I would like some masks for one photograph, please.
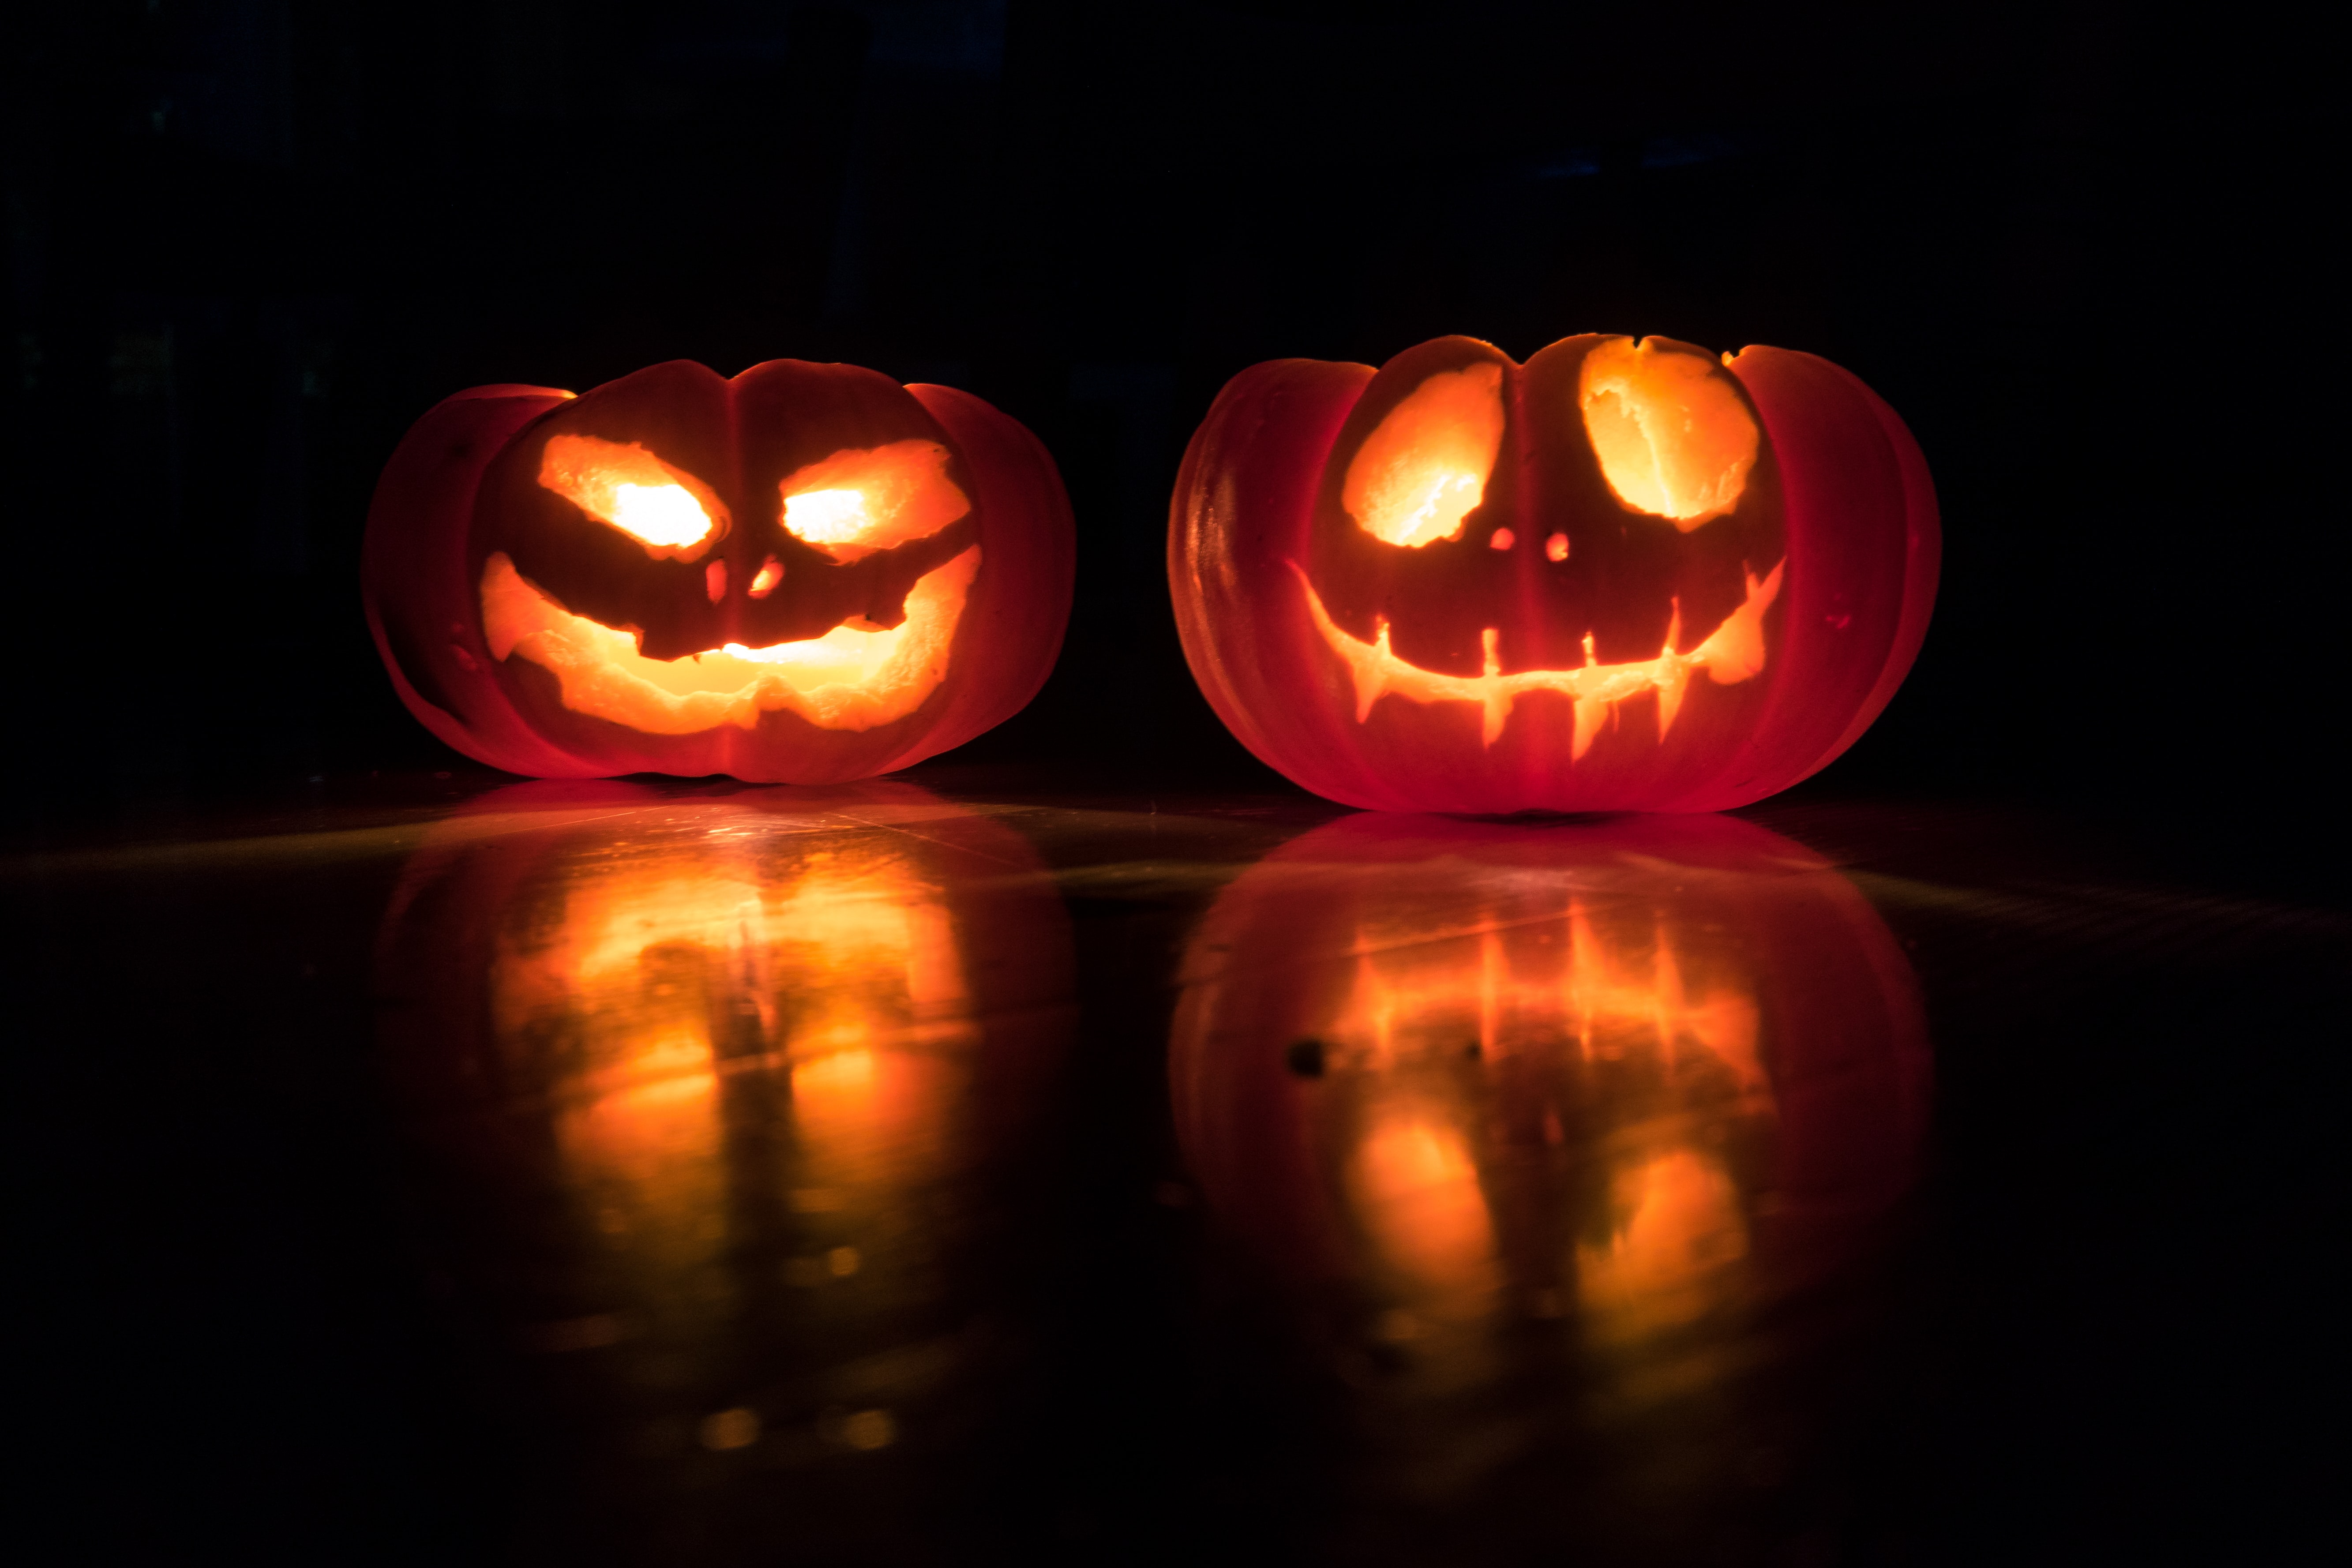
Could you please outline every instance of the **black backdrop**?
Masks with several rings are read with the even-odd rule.
[[[766,357],[839,358],[972,388],[1034,427],[1063,464],[1082,529],[1080,601],[1063,665],[1033,709],[964,752],[1016,777],[1265,783],[1191,689],[1159,575],[1165,499],[1185,437],[1226,376],[1279,354],[1381,359],[1437,332],[1482,334],[1517,355],[1585,329],[1809,348],[1858,371],[1911,421],[1939,479],[1948,542],[1943,598],[1915,679],[1821,791],[2122,805],[2196,841],[2252,844],[2325,891],[2344,675],[2336,259],[2319,241],[2336,192],[2335,56],[2237,7],[2166,22],[2110,4],[1885,5],[1876,16],[1636,4],[749,3],[630,0],[51,0],[2,21],[9,261],[0,603],[9,834],[216,799],[323,798],[373,771],[460,769],[393,700],[358,616],[357,543],[373,476],[411,420],[453,389],[509,379],[581,387],[679,354],[731,373]],[[27,1196],[17,1273],[52,1315],[13,1347],[60,1395],[19,1424],[73,1481],[56,1516],[85,1544],[135,1527],[179,1547],[225,1528],[357,1561],[443,1559],[507,1503],[505,1459],[431,1330],[384,1194],[364,952],[385,898],[383,866],[170,877],[131,870],[27,882],[1,985]],[[1971,1538],[2101,1562],[2193,1515],[2238,1541],[2265,1492],[2328,1496],[2290,1413],[2321,1402],[2322,1151],[2337,1147],[2319,947],[2218,898],[2142,927],[2137,892],[2069,930],[2023,922],[1972,944],[1952,909],[1906,914],[1937,961],[1950,1327],[1931,1328],[1932,1384],[1963,1388],[1877,1459],[1891,1495],[1976,1500],[1974,1479],[2036,1471],[2035,1484],[1990,1492]],[[1123,1246],[1071,1300],[1177,1311],[1119,1184],[1165,1089],[1150,1050],[1099,1049],[1072,1101],[1094,1112],[1062,1236]],[[1093,901],[1086,1008],[1120,1028],[1175,922]]]
[[[1033,426],[1063,464],[1082,530],[1079,603],[1063,663],[1038,702],[961,760],[1108,765],[1129,777],[1254,777],[1183,672],[1160,570],[1166,497],[1186,436],[1226,376],[1275,355],[1381,359],[1448,331],[1486,337],[1517,356],[1579,330],[1660,332],[1722,349],[1760,341],[1819,352],[1857,371],[1912,422],[1939,479],[1948,542],[1943,601],[1916,673],[1877,729],[1823,781],[1843,790],[2277,804],[2326,798],[2342,532],[2319,244],[2328,110],[2313,41],[2232,16],[2168,24],[2107,4],[1815,9],[1556,4],[866,3],[517,0],[302,6],[280,0],[136,0],[53,6],[12,25],[8,165],[14,363],[7,378],[11,786],[47,815],[379,769],[460,765],[405,718],[376,668],[357,610],[354,563],[373,478],[408,422],[448,391],[491,380],[586,386],[671,356],[732,372],[771,356],[845,360],[973,389]]]

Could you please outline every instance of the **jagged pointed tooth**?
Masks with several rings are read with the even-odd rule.
[[[1673,727],[1688,688],[1689,677],[1687,669],[1678,666],[1659,684],[1657,711],[1658,721],[1657,731],[1659,742],[1664,742]]]
[[[1587,753],[1612,705],[1603,699],[1579,699],[1574,704],[1574,723],[1571,753],[1571,761],[1580,760]]]
[[[1360,724],[1367,721],[1371,709],[1387,689],[1387,667],[1391,656],[1390,652],[1390,629],[1386,619],[1376,620],[1374,643],[1369,655],[1351,656],[1349,660],[1357,699],[1357,721]]]
[[[1490,748],[1502,735],[1513,707],[1514,697],[1507,691],[1490,691],[1483,705],[1482,746]]]

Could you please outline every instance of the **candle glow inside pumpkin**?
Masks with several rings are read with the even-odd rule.
[[[763,712],[785,709],[825,729],[866,730],[906,717],[944,680],[959,620],[982,555],[976,543],[919,577],[905,596],[900,624],[884,626],[856,616],[816,637],[754,647],[733,641],[674,659],[647,658],[640,634],[574,613],[520,573],[505,552],[492,552],[484,563],[480,593],[485,638],[494,658],[519,655],[556,676],[566,708],[651,734],[687,734],[729,723],[752,730]],[[837,453],[781,481],[782,528],[841,564],[936,532],[969,513],[970,501],[947,474],[948,451],[937,442],[913,439]],[[691,559],[710,538],[722,513],[700,482],[639,447],[561,434],[547,441],[540,485],[642,542],[651,556]],[[762,599],[782,580],[782,568],[771,554],[747,586],[747,596]],[[709,597],[716,603],[725,595],[724,563],[710,563]]]
[[[1679,602],[1656,658],[1602,664],[1588,635],[1581,668],[1505,669],[1498,625],[1483,629],[1481,670],[1473,677],[1424,668],[1395,654],[1388,616],[1375,616],[1372,640],[1359,638],[1336,625],[1307,569],[1293,561],[1315,628],[1349,671],[1360,725],[1381,699],[1393,695],[1416,703],[1474,702],[1481,710],[1480,742],[1490,749],[1500,739],[1518,700],[1538,692],[1560,693],[1575,704],[1571,760],[1582,758],[1622,701],[1655,693],[1655,734],[1662,742],[1671,731],[1695,674],[1726,686],[1750,679],[1764,668],[1768,655],[1761,620],[1779,593],[1782,568],[1747,574],[1747,599],[1695,648],[1683,649]],[[1759,448],[1757,423],[1722,374],[1701,356],[1620,339],[1604,341],[1582,363],[1580,400],[1585,430],[1606,479],[1623,505],[1688,531],[1736,508]],[[1387,544],[1413,548],[1458,538],[1484,495],[1505,431],[1501,371],[1490,363],[1429,375],[1380,422],[1353,457],[1343,482],[1342,505],[1365,532]],[[1570,555],[1565,533],[1546,540],[1544,556],[1557,566]],[[1507,552],[1517,542],[1513,530],[1497,527],[1489,547]]]

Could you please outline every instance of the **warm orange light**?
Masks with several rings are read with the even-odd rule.
[[[862,491],[853,489],[814,490],[785,498],[783,504],[784,527],[807,542],[823,545],[854,542],[875,525]]]
[[[1746,600],[1696,649],[1679,653],[1680,619],[1677,612],[1660,654],[1650,659],[1607,665],[1598,664],[1590,636],[1586,640],[1587,665],[1566,669],[1531,669],[1505,674],[1500,668],[1498,629],[1484,630],[1485,668],[1479,676],[1468,677],[1430,672],[1394,655],[1387,618],[1377,619],[1375,640],[1367,644],[1333,623],[1310,578],[1294,563],[1314,623],[1326,644],[1349,668],[1357,696],[1357,721],[1363,723],[1382,696],[1395,695],[1418,703],[1461,701],[1480,705],[1483,743],[1491,747],[1500,737],[1519,696],[1548,690],[1569,696],[1575,703],[1571,759],[1583,757],[1617,703],[1654,691],[1657,695],[1657,736],[1662,741],[1671,730],[1694,673],[1704,671],[1716,684],[1737,684],[1760,672],[1768,658],[1761,620],[1780,592],[1783,569],[1777,563],[1762,580],[1748,575]]]
[[[1494,1287],[1492,1218],[1461,1131],[1448,1123],[1438,1108],[1414,1109],[1409,1101],[1381,1115],[1360,1146],[1352,1174],[1354,1193],[1368,1226],[1390,1261],[1424,1290],[1456,1299],[1481,1297]]]
[[[961,1082],[958,1070],[938,1058],[857,1049],[844,1051],[793,1067],[791,1077],[794,1123],[803,1139],[806,1155],[803,1173],[814,1191],[832,1195],[845,1210],[866,1206],[852,1200],[858,1192],[877,1187],[889,1189],[933,1175],[950,1152],[946,1140],[953,1131],[949,1114]]]
[[[950,453],[938,442],[908,438],[877,447],[845,450],[795,471],[781,482],[783,527],[842,563],[934,533],[970,512],[970,500],[946,472]]]
[[[688,559],[712,536],[721,509],[708,487],[689,474],[670,466],[637,443],[617,443],[589,437],[560,434],[550,438],[543,450],[539,482],[596,519],[634,537],[657,558],[675,555]]]
[[[1596,346],[1581,363],[1580,399],[1585,427],[1604,478],[1621,501],[1634,510],[1666,519],[1685,532],[1736,508],[1759,449],[1759,429],[1732,378],[1714,362],[1696,354],[1616,337]]]
[[[1375,1331],[1391,1340],[1477,1321],[1500,1309],[1507,1279],[1541,1315],[1557,1316],[1564,1295],[1584,1303],[1608,1337],[1632,1337],[1692,1319],[1727,1298],[1726,1267],[1745,1256],[1748,1239],[1738,1191],[1707,1139],[1736,1119],[1771,1113],[1772,1095],[1759,1058],[1760,1012],[1747,976],[1706,933],[1680,929],[1667,910],[1547,878],[1485,891],[1471,903],[1436,910],[1404,902],[1357,928],[1351,978],[1316,1032],[1328,1064],[1320,1113],[1332,1118],[1345,1199],[1395,1310]],[[1528,1124],[1527,1099],[1570,1096],[1536,1122],[1549,1144],[1564,1142],[1563,1115],[1606,1163],[1609,1195],[1600,1226],[1527,1229],[1530,1148],[1501,1131],[1506,1119]],[[1518,1210],[1492,1194],[1519,1191]]]
[[[1387,414],[1351,459],[1342,487],[1342,505],[1361,529],[1388,543],[1414,548],[1460,537],[1468,513],[1481,504],[1505,430],[1499,365],[1483,363],[1430,376]]]
[[[747,589],[748,596],[755,600],[763,598],[780,584],[783,575],[782,567],[774,555],[771,554],[765,558]]]
[[[1616,1216],[1607,1241],[1577,1247],[1578,1295],[1616,1335],[1635,1336],[1693,1321],[1721,1299],[1721,1272],[1747,1256],[1749,1237],[1738,1190],[1717,1159],[1691,1148],[1674,1148],[1619,1170],[1613,1177],[1611,1202]]]
[[[640,654],[637,636],[571,613],[519,574],[508,555],[495,552],[485,563],[481,589],[484,631],[492,654],[502,660],[518,654],[556,674],[565,707],[649,733],[683,735],[728,723],[753,729],[763,712],[785,709],[826,730],[864,731],[913,713],[945,678],[956,629],[982,556],[977,544],[919,578],[905,598],[905,620],[895,629],[843,624],[814,638],[756,647],[737,644],[665,662]]]
[[[898,1211],[950,1161],[974,1011],[942,891],[885,848],[810,853],[778,868],[755,835],[717,832],[604,858],[569,885],[543,916],[503,941],[491,969],[492,1011],[499,1037],[519,1050],[556,1050],[556,1134],[572,1197],[605,1243],[666,1283],[650,1297],[677,1332],[702,1332],[734,1310],[738,1272],[726,1268],[748,1182],[769,1185],[768,1212],[827,1215],[838,1238],[793,1271],[797,1283],[816,1284],[866,1275],[922,1216]],[[722,1110],[730,1085],[748,1074],[789,1085],[776,1103],[790,1118],[775,1145],[730,1146]]]

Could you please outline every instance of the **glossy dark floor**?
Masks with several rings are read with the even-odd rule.
[[[2318,1482],[2291,1436],[2309,1402],[2324,1102],[2352,922],[2220,862],[2097,845],[2078,823],[1995,810],[1799,802],[1724,816],[1498,825],[1351,815],[1297,795],[1058,796],[1043,781],[945,774],[835,791],[406,780],[331,785],[307,805],[207,812],[23,846],[5,860],[30,1291],[47,1310],[24,1360],[55,1379],[43,1424],[77,1560],[658,1563],[1196,1562],[1218,1555],[1370,1563],[2238,1561]]]

